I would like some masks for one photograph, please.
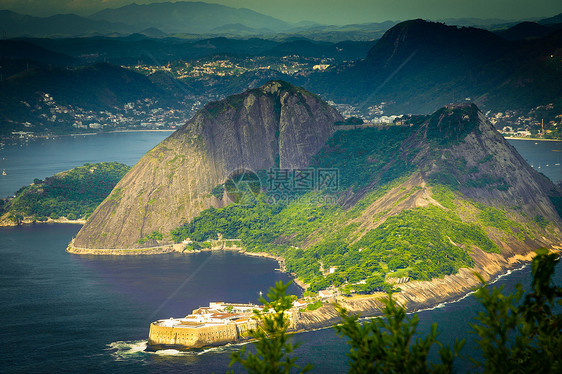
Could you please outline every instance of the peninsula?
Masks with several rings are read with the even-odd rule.
[[[480,284],[473,274],[474,270],[488,280],[528,262],[537,247],[560,250],[562,194],[549,179],[532,169],[485,118],[474,104],[449,105],[428,116],[412,116],[400,124],[342,129],[334,124],[344,118],[313,94],[282,81],[273,81],[263,86],[206,106],[191,120],[141,159],[96,209],[67,250],[72,253],[114,254],[151,253],[176,250],[186,252],[213,247],[213,241],[232,240],[247,253],[259,253],[283,260],[284,268],[311,294],[331,290],[348,310],[366,315],[378,314],[380,292],[397,291],[396,300],[409,310],[419,310],[461,297]],[[325,303],[316,310],[299,310],[292,319],[296,330],[323,327],[338,321],[337,311]]]

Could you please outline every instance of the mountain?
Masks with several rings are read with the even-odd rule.
[[[313,41],[306,39],[296,39],[284,42],[277,45],[269,51],[263,52],[264,55],[278,56],[279,57],[290,55],[297,55],[303,57],[332,58],[337,61],[350,60],[356,60],[361,58],[369,51],[373,44],[372,41],[365,42],[357,41],[347,41],[335,43]]]
[[[46,17],[35,17],[26,15],[22,15],[8,10],[0,10],[0,30],[4,38],[8,37],[10,38],[26,36],[31,37],[50,37],[73,36],[85,36],[97,34],[124,33],[130,33],[137,29],[118,22],[112,23],[101,20],[99,21],[86,18],[71,14],[63,14]]]
[[[562,194],[551,181],[534,170],[492,126],[474,104],[447,105],[429,116],[411,116],[395,126],[331,126],[341,116],[309,92],[282,82],[271,82],[260,88],[208,105],[186,125],[144,156],[119,183],[108,198],[97,208],[71,245],[70,251],[93,250],[166,246],[171,242],[193,241],[186,250],[204,247],[221,238],[240,239],[246,250],[282,257],[287,270],[312,292],[335,285],[345,294],[387,291],[397,286],[410,291],[398,295],[405,304],[419,307],[425,302],[431,304],[468,291],[478,283],[471,269],[479,272],[487,279],[529,257],[535,248],[559,246],[562,224]],[[355,310],[372,311],[368,300],[345,300]],[[302,172],[314,176],[307,180]],[[319,317],[318,326],[326,319]]]
[[[74,58],[70,56],[43,48],[32,43],[20,40],[0,40],[0,59],[25,60],[35,61],[43,64],[61,66],[70,66],[78,64],[78,61]]]
[[[562,13],[559,14],[552,17],[546,18],[539,21],[537,22],[543,25],[554,25],[562,23]]]
[[[557,82],[562,76],[551,59],[562,46],[558,31],[543,38],[529,41],[510,42],[489,31],[473,28],[462,28],[421,20],[411,20],[399,24],[388,30],[369,52],[364,60],[351,66],[345,65],[335,67],[323,74],[312,75],[305,87],[337,102],[350,103],[365,108],[385,102],[385,111],[389,113],[429,113],[446,104],[468,98],[484,108],[497,110],[526,109],[559,101],[562,96]]]
[[[256,35],[260,33],[272,33],[272,31],[268,29],[262,29],[258,30],[254,28],[246,26],[240,23],[234,24],[228,24],[219,26],[213,29],[211,33],[222,34],[245,35]]]
[[[200,38],[193,40],[188,40],[170,37],[160,37],[156,30],[152,30],[150,36],[137,33],[122,37],[63,38],[49,39],[28,38],[22,40],[50,50],[69,55],[75,58],[89,63],[103,61],[115,64],[136,64],[140,61],[150,64],[181,60],[187,61],[206,56],[229,54],[237,56],[276,56],[293,55],[334,58],[334,62],[348,61],[363,58],[373,45],[374,41],[347,41],[334,43],[310,41],[301,37],[284,41],[280,41],[258,38],[250,38],[246,39],[225,37]]]
[[[333,25],[320,25],[306,22],[293,25],[293,28],[281,35],[282,38],[291,37],[306,38],[311,40],[331,42],[334,43],[346,41],[365,41],[370,42],[378,39],[389,29],[398,23],[394,21],[384,21],[386,22],[361,24],[352,24],[339,26]]]
[[[139,34],[149,37],[154,38],[163,38],[167,36],[167,34],[157,28],[153,27],[151,27],[140,31]]]
[[[215,29],[227,25],[234,25],[239,24],[254,29],[268,29],[276,32],[288,29],[290,25],[275,18],[242,8],[234,8],[222,5],[199,2],[185,2],[179,1],[173,3],[169,2],[146,4],[132,4],[114,9],[106,9],[92,15],[90,19],[98,21],[104,21],[116,23],[124,20],[128,25],[143,28],[155,27],[168,34],[181,33],[210,33]]]
[[[224,206],[222,196],[217,197],[210,193],[214,188],[222,184],[229,175],[239,169],[262,170],[278,167],[285,168],[303,168],[309,164],[312,156],[322,147],[332,131],[334,122],[343,119],[336,111],[311,93],[282,81],[273,81],[259,88],[229,97],[225,100],[208,104],[184,126],[144,156],[122,180],[107,199],[96,210],[78,234],[74,243],[77,247],[94,248],[127,248],[141,246],[138,241],[156,231],[167,234],[181,223],[191,220],[206,208]]]
[[[148,77],[117,66],[101,63],[89,66],[72,68],[50,67],[36,63],[19,60],[2,60],[2,70],[3,76],[0,85],[0,134],[4,136],[14,131],[28,131],[40,133],[45,131],[64,132],[72,128],[74,120],[68,118],[68,112],[77,109],[97,111],[108,110],[112,111],[116,107],[122,108],[125,103],[148,99],[158,103],[160,107],[175,107],[183,95],[182,84],[176,81],[176,85],[160,85],[157,81],[153,82]]]
[[[554,31],[556,31],[553,28],[533,22],[523,22],[516,25],[509,28],[509,29],[496,32],[496,34],[507,40],[521,40],[541,38],[544,37]]]

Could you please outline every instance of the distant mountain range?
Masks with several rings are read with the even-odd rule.
[[[142,32],[126,36],[78,38],[30,38],[0,41],[0,77],[2,93],[6,97],[1,115],[18,110],[26,112],[21,102],[38,92],[47,92],[41,84],[55,87],[58,96],[69,98],[68,102],[92,102],[100,108],[113,104],[101,102],[103,95],[92,97],[91,92],[103,92],[107,87],[110,98],[121,104],[131,92],[121,92],[117,82],[121,78],[107,69],[95,69],[99,81],[87,80],[93,87],[78,92],[70,85],[62,85],[65,78],[80,86],[77,66],[108,62],[115,65],[135,65],[139,62],[151,65],[162,65],[179,60],[190,61],[209,56],[233,56],[250,62],[257,55],[275,62],[285,55],[329,59],[329,70],[290,76],[273,69],[259,69],[232,76],[205,75],[182,83],[182,88],[191,95],[210,95],[218,97],[260,85],[268,80],[281,79],[302,85],[326,99],[354,105],[364,110],[384,103],[384,114],[429,113],[450,102],[473,101],[486,110],[528,109],[551,103],[562,113],[562,69],[562,30],[561,15],[536,22],[524,22],[502,30],[491,31],[470,27],[458,27],[417,19],[393,25],[378,41],[358,41],[326,42],[285,34],[277,39],[251,38],[202,37],[186,38],[162,37],[164,32],[147,22],[142,25]],[[177,80],[154,73],[152,85],[136,91],[156,98],[177,86]],[[310,32],[344,32],[361,29],[361,25],[327,27],[308,23],[299,25]],[[116,13],[103,11],[95,16],[101,19],[89,21],[112,24]],[[222,30],[250,30],[249,26],[229,20]],[[147,8],[132,6],[134,17],[140,21]],[[134,75],[133,83],[147,77]],[[376,23],[366,27],[391,27]],[[165,2],[161,9],[169,10],[171,5]],[[204,3],[193,3],[200,8],[207,9]],[[109,82],[106,88],[95,87],[104,82]],[[155,12],[155,21],[163,12]],[[7,15],[12,12],[0,12],[0,16]],[[73,69],[52,68],[48,67],[69,67]],[[255,27],[262,27],[256,20]]]
[[[519,41],[509,41],[489,31],[473,28],[462,28],[421,20],[405,21],[388,30],[369,52],[366,58],[352,65],[337,66],[324,73],[314,75],[305,86],[309,89],[337,102],[347,102],[364,108],[386,102],[386,111],[398,113],[429,113],[443,105],[468,99],[477,103],[484,108],[505,109],[523,109],[551,103],[562,108],[562,72],[560,65],[562,58],[562,31],[554,25],[549,26],[551,31],[546,37],[524,40],[537,34],[525,29],[514,38]],[[512,29],[505,31],[515,35],[517,30]]]
[[[248,9],[239,9],[217,4],[211,4],[200,2],[165,2],[141,5],[132,4],[115,9],[106,9],[87,17],[83,17],[72,14],[62,14],[49,17],[36,17],[20,14],[7,10],[0,10],[0,31],[4,37],[57,37],[111,35],[125,35],[150,30],[152,36],[164,36],[168,34],[220,34],[225,33],[246,34],[274,33],[292,29],[294,26],[273,17],[267,16]]]
[[[264,15],[248,9],[240,8],[239,9],[217,4],[212,4],[201,2],[165,2],[139,5],[132,4],[115,9],[105,9],[89,17],[92,20],[118,23],[123,21],[130,26],[143,28],[155,27],[167,33],[208,33],[218,28],[228,25],[238,24],[249,28],[274,32],[282,31],[290,29],[291,25],[276,18]]]
[[[3,38],[12,38],[25,36],[32,37],[57,37],[84,36],[105,35],[114,33],[125,34],[129,34],[138,30],[142,30],[142,28],[135,28],[119,23],[112,23],[105,21],[92,20],[72,14],[58,15],[47,17],[35,17],[26,15],[22,15],[8,10],[0,10],[0,32]]]
[[[385,32],[400,21],[389,21],[373,23],[342,25],[323,25],[308,21],[303,21],[293,24],[247,9],[203,2],[179,1],[147,4],[132,4],[113,9],[105,9],[87,17],[70,14],[60,14],[47,17],[37,17],[19,14],[8,10],[0,10],[0,33],[3,38],[29,37],[123,36],[135,33],[143,34],[152,37],[165,37],[171,35],[191,36],[195,35],[218,36],[267,36],[271,38],[286,38],[292,36],[299,36],[314,40],[337,42],[348,40],[374,40],[380,38]],[[498,31],[514,26],[518,22],[495,19],[464,18],[440,20],[448,24],[463,26],[475,26]],[[544,25],[560,23],[562,16],[558,15],[544,20],[532,20]]]
[[[290,55],[311,56],[321,58],[333,58],[335,62],[349,61],[363,58],[373,45],[374,41],[346,41],[337,43],[314,41],[303,38],[296,38],[285,41],[269,40],[256,38],[242,39],[219,37],[191,40],[175,38],[152,38],[142,34],[133,34],[126,37],[63,38],[29,38],[18,40],[61,54],[71,56],[84,64],[102,61],[118,64],[135,64],[140,61],[149,64],[164,63],[180,59],[187,61],[205,56],[229,54],[241,56],[279,56]],[[0,57],[21,58],[22,52],[15,53],[12,49],[4,51],[5,46],[0,43]],[[50,63],[42,60],[42,55],[35,53],[36,58],[43,62]],[[21,44],[22,50],[27,50],[25,46]]]

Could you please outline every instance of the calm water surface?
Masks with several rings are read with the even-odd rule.
[[[144,352],[149,323],[155,319],[182,316],[210,301],[256,302],[260,291],[265,291],[278,280],[288,281],[287,276],[274,270],[278,265],[272,260],[244,256],[234,253],[206,253],[186,255],[129,256],[76,256],[65,253],[65,246],[79,230],[79,226],[42,224],[15,228],[0,228],[0,318],[2,322],[2,348],[0,352],[0,372],[46,372],[189,373],[226,372],[230,353],[241,346],[236,345],[190,353],[163,351],[157,354]],[[5,146],[0,155],[6,158],[0,167],[8,172],[0,184],[2,196],[6,196],[37,177],[42,178],[87,162],[118,161],[132,165],[147,151],[169,134],[165,133],[131,133],[37,141],[20,146]],[[441,341],[451,344],[458,337],[469,337],[464,353],[475,356],[478,351],[466,332],[480,305],[470,296],[462,300],[420,313],[420,331],[427,333],[432,322],[438,322]],[[337,373],[346,371],[345,354],[349,349],[344,340],[337,337],[332,328],[295,335],[295,339],[304,342],[298,353],[303,362],[315,363],[314,372]],[[557,159],[560,142],[510,141],[529,162],[552,179],[562,179]],[[510,289],[518,282],[529,284],[530,276],[528,267],[500,279],[498,283]],[[457,361],[459,372],[465,372],[471,368],[467,362]],[[559,265],[556,275],[557,282],[562,283],[562,271]],[[298,294],[300,290],[295,287],[291,291]]]
[[[95,135],[64,136],[48,139],[36,139],[28,141],[17,141],[11,144],[5,144],[0,150],[0,198],[12,195],[22,186],[32,183],[35,178],[43,179],[56,173],[89,163],[118,161],[132,166],[148,151],[172,133],[171,131],[152,131],[146,132],[111,133]],[[1,171],[5,171],[7,175],[1,175]]]

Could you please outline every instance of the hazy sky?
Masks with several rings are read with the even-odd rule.
[[[342,24],[376,22],[388,20],[402,20],[416,18],[434,19],[473,17],[481,18],[524,19],[535,17],[547,17],[562,13],[562,0],[556,0],[211,0],[206,2],[218,3],[238,8],[245,7],[290,22],[308,20],[330,24]],[[7,9],[26,14],[44,16],[60,13],[74,13],[82,15],[88,15],[105,8],[122,6],[133,2],[133,0],[0,0],[0,9]],[[136,3],[162,2],[162,0],[135,0]]]

